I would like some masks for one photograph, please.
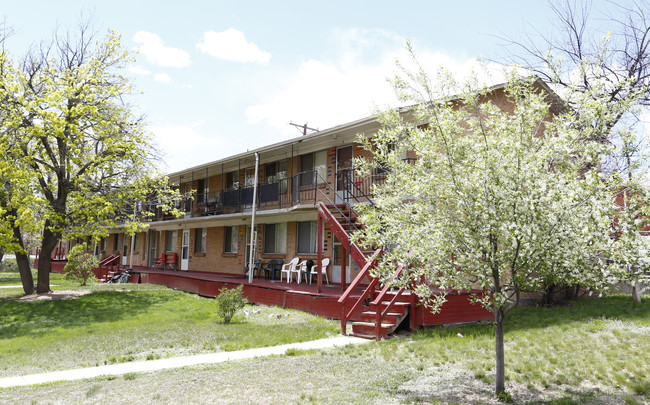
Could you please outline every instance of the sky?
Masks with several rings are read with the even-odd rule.
[[[100,38],[111,28],[122,34],[122,45],[134,54],[136,60],[125,73],[141,93],[132,99],[138,114],[144,114],[155,143],[164,155],[163,171],[170,173],[299,136],[300,132],[291,122],[322,130],[369,116],[375,107],[399,106],[388,80],[395,73],[395,59],[405,60],[404,41],[409,37],[422,63],[433,70],[440,65],[459,73],[468,72],[478,56],[492,60],[502,60],[506,54],[504,37],[519,38],[552,28],[553,13],[545,2],[513,0],[493,1],[336,1],[198,1],[134,0],[92,1],[88,0],[42,1],[0,0],[0,15],[15,32],[5,44],[13,57],[18,58],[32,45],[51,38],[54,31],[73,31],[82,15],[91,15]]]

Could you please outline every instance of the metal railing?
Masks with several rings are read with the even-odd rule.
[[[258,184],[257,206],[259,210],[285,208],[300,204],[316,204],[319,194],[324,195],[322,188],[329,189],[335,201],[339,199],[348,203],[363,203],[371,201],[373,184],[383,184],[386,175],[379,174],[363,178],[356,176],[351,169],[340,171],[337,175],[337,191],[316,171],[305,171],[291,177]],[[245,212],[252,209],[253,197],[253,186],[225,190],[211,191],[206,193],[194,192],[184,194],[179,200],[175,202],[175,206],[185,212],[185,217],[197,217]],[[157,201],[150,201],[142,204],[142,211],[147,213],[147,221],[161,221],[175,218],[170,215],[166,215],[160,207]]]

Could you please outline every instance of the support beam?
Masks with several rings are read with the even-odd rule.
[[[319,294],[322,290],[322,271],[321,273],[323,254],[323,222],[319,215],[317,222],[317,264],[316,262],[317,268],[317,291]],[[309,268],[308,271],[312,271]]]

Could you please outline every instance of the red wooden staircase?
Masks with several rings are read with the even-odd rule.
[[[381,254],[382,250],[364,250],[349,238],[353,233],[361,229],[361,225],[357,223],[358,216],[352,207],[347,204],[326,205],[321,202],[318,206],[319,220],[324,221],[361,270],[338,300],[342,309],[341,324],[342,332],[346,335],[348,322],[354,317],[359,318],[360,312],[360,320],[352,322],[352,335],[373,339],[380,339],[385,338],[391,333],[395,331],[407,317],[411,320],[411,329],[415,328],[414,316],[409,317],[409,313],[413,314],[416,301],[410,291],[404,288],[391,288],[390,285],[379,286],[379,280],[371,275],[370,271],[376,264],[377,257]],[[368,284],[359,297],[355,293],[363,281]],[[401,266],[396,269],[393,279],[397,278],[403,270]]]

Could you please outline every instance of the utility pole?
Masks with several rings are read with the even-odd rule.
[[[296,124],[292,122],[289,124],[297,128],[302,131],[303,136],[307,134],[307,130],[318,132],[319,130],[315,128],[311,128],[307,126],[309,125],[306,123],[304,125]]]

